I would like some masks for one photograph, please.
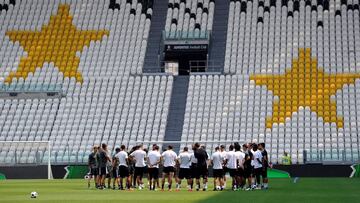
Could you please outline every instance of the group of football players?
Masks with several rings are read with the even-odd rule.
[[[89,156],[88,163],[90,171],[88,181],[88,187],[93,177],[97,189],[106,189],[132,190],[137,187],[140,190],[146,188],[142,177],[147,176],[149,190],[172,190],[173,181],[175,181],[175,190],[180,190],[182,184],[182,180],[186,179],[187,186],[187,190],[208,190],[208,186],[209,168],[214,180],[214,191],[222,190],[226,189],[226,177],[228,173],[232,179],[232,190],[243,190],[264,189],[268,188],[267,168],[269,167],[268,156],[264,143],[248,143],[241,145],[236,142],[229,146],[227,151],[224,145],[216,146],[211,156],[206,152],[205,146],[198,143],[192,144],[191,151],[187,146],[177,155],[173,150],[173,146],[169,145],[161,154],[159,145],[154,144],[150,151],[146,149],[141,145],[135,146],[128,152],[124,144],[115,149],[115,153],[111,156],[108,151],[106,143],[100,146],[102,147],[94,146],[92,152]]]

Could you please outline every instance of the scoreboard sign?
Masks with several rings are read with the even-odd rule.
[[[168,52],[207,52],[208,50],[208,45],[206,44],[181,44],[177,45],[165,45],[165,51]]]

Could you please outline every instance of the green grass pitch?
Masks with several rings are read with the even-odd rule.
[[[81,202],[85,203],[92,202],[128,202],[135,203],[139,202],[144,203],[204,203],[257,202],[278,202],[282,203],[293,202],[302,202],[300,203],[314,202],[318,203],[322,202],[326,203],[333,202],[346,202],[351,203],[360,202],[360,180],[357,178],[353,179],[345,178],[300,178],[296,184],[292,179],[270,179],[270,189],[266,191],[259,190],[257,191],[227,191],[217,192],[209,191],[189,192],[185,191],[175,192],[147,191],[149,190],[135,191],[118,191],[108,190],[100,191],[93,189],[88,189],[85,180],[6,180],[0,181],[0,202]],[[35,199],[30,199],[30,193],[33,191],[39,192],[39,196]],[[213,189],[211,184],[209,189]]]

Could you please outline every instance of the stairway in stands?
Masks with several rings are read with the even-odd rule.
[[[217,68],[216,72],[223,72],[224,68],[225,52],[226,48],[227,30],[228,23],[229,7],[230,1],[226,0],[222,0],[220,1],[216,1],[214,16],[212,35],[211,40],[210,51],[209,56],[211,64],[215,64]]]
[[[154,73],[161,72],[159,65],[158,57],[161,40],[162,32],[164,30],[165,26],[167,12],[168,4],[168,0],[155,0],[154,2],[153,9],[153,13],[151,21],[150,31],[148,41],[144,64],[143,72],[146,73]]]
[[[170,103],[169,111],[168,115],[164,141],[179,141],[181,140],[183,124],[184,124],[184,118],[188,91],[189,81],[189,76],[175,76],[172,89],[172,95]],[[180,143],[175,143],[177,144],[172,144],[175,152],[179,152],[180,148]],[[165,147],[168,145],[166,144],[163,146]]]

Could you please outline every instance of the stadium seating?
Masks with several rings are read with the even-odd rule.
[[[358,130],[360,113],[357,109],[357,97],[360,84],[360,60],[356,56],[360,53],[359,38],[359,1],[268,1],[256,0],[254,1],[231,1],[230,6],[226,52],[224,72],[232,75],[220,76],[198,76],[190,78],[188,97],[182,140],[211,140],[223,142],[231,140],[243,142],[253,140],[263,141],[267,143],[272,162],[279,162],[284,151],[290,152],[294,163],[302,163],[304,149],[312,156],[318,156],[322,151],[324,160],[359,160],[359,143]],[[308,76],[318,78],[316,74],[323,73],[333,75],[333,79],[323,81],[332,87],[325,86],[321,91],[333,94],[329,99],[329,103],[320,103],[301,105],[297,105],[295,110],[290,110],[283,116],[278,114],[279,102],[284,96],[292,103],[298,95],[285,95],[287,82],[291,83],[292,79],[279,83],[279,90],[275,89],[276,83],[266,83],[265,78],[273,79],[277,77],[281,77],[292,70],[304,68],[304,74],[307,70],[317,70]],[[352,79],[342,83],[337,80],[345,75]],[[299,71],[300,80],[310,83]],[[315,89],[319,86],[309,84],[306,88]],[[320,108],[327,109],[332,112],[323,113]],[[324,94],[316,93],[317,99]],[[267,122],[269,118],[273,119],[271,123]]]
[[[359,21],[359,1],[335,1],[331,0],[317,1],[304,0],[296,1],[286,1],[274,0],[268,1],[257,0],[253,1],[231,1],[229,15],[225,65],[224,70],[225,73],[249,74],[260,73],[284,73],[286,68],[291,67],[292,59],[297,57],[299,48],[312,48],[312,56],[317,57],[319,66],[323,68],[327,72],[335,73],[338,72],[360,72],[360,58],[356,57],[360,50],[359,38],[360,34]]]
[[[41,98],[23,99],[0,99],[0,141],[52,141],[52,161],[61,162],[83,162],[92,145],[107,141],[110,149],[121,144],[132,146],[142,140],[163,140],[173,79],[171,76],[132,76],[142,73],[143,64],[151,20],[152,8],[143,11],[142,4],[137,1],[119,1],[120,5],[119,9],[111,9],[102,1],[90,0],[62,1],[58,0],[52,1],[42,0],[35,3],[29,0],[20,2],[14,6],[10,5],[7,12],[1,12],[0,21],[0,84],[2,88],[26,91],[37,90],[41,91],[57,85],[61,86],[65,97],[58,99]],[[22,163],[33,163],[38,146],[31,146],[16,147],[18,161]],[[62,35],[66,35],[66,30],[80,36],[66,46],[44,42],[51,41],[57,32],[62,33],[63,27],[67,27]],[[14,162],[15,147],[3,147],[0,151],[0,162]],[[49,158],[43,147],[41,151],[45,161]],[[56,39],[62,42],[69,39],[60,35]],[[34,52],[33,58],[41,58],[33,62],[28,62]],[[59,52],[50,51],[60,45]],[[41,47],[45,46],[44,50],[37,52]],[[68,24],[62,27],[61,23]],[[40,37],[34,38],[37,33]],[[42,38],[41,42],[35,41]]]
[[[142,67],[146,49],[147,42],[147,38],[151,21],[142,11],[142,6],[134,0],[132,4],[121,1],[120,10],[114,10],[110,9],[100,1],[74,1],[70,6],[70,15],[73,23],[78,30],[85,30],[97,32],[102,35],[102,37],[83,42],[86,46],[76,49],[82,53],[76,53],[78,58],[73,60],[62,58],[62,62],[66,64],[73,63],[78,65],[78,71],[84,76],[109,76],[134,74],[142,72]],[[50,17],[56,15],[59,5],[62,1],[53,1],[51,5],[43,1],[36,4],[31,1],[22,1],[13,8],[1,13],[1,28],[2,38],[0,41],[0,58],[2,66],[0,73],[0,85],[2,85],[10,73],[17,69],[19,65],[19,58],[26,55],[24,49],[16,38],[11,36],[12,32],[21,31],[40,31],[43,26],[49,23]],[[38,82],[55,83],[57,82],[62,83],[62,77],[58,78],[57,76],[62,74],[66,76],[75,77],[79,77],[73,70],[62,73],[51,73],[56,71],[53,67],[46,71],[36,71],[30,68],[30,72],[26,80],[19,76],[19,80],[13,82],[20,85],[25,84],[34,83],[33,75],[39,73]],[[45,33],[44,38],[52,36],[51,32]],[[22,37],[31,39],[30,33]],[[56,27],[51,31],[55,32],[61,28]],[[152,10],[150,7],[146,12],[151,14]],[[44,66],[55,66],[52,62]],[[32,50],[38,44],[33,44]],[[34,18],[27,18],[30,14]],[[60,54],[52,52],[53,55]],[[104,34],[99,32],[104,30]],[[44,74],[47,74],[46,79]]]
[[[167,14],[166,23],[165,27],[166,37],[171,38],[203,38],[207,36],[207,31],[211,31],[212,29],[214,14],[214,10],[215,4],[214,0],[190,0],[186,1],[182,0],[169,0],[168,10]]]
[[[330,123],[326,122],[308,107],[300,107],[288,117],[284,123],[274,123],[269,129],[266,125],[266,119],[274,114],[273,105],[273,100],[278,97],[269,92],[265,86],[256,85],[249,75],[205,76],[191,76],[190,80],[186,112],[184,121],[182,141],[194,140],[205,141],[213,141],[223,143],[230,141],[239,141],[240,143],[253,140],[266,143],[272,161],[275,163],[279,161],[284,151],[290,152],[294,163],[298,162],[301,163],[303,159],[303,150],[318,154],[321,149],[325,153],[326,158],[330,159],[339,160],[343,151],[345,152],[348,160],[354,159],[357,160],[359,152],[358,135],[358,130],[359,120],[357,116],[360,112],[357,108],[358,102],[354,97],[360,94],[359,90],[360,80],[357,80],[355,85],[345,85],[342,92],[340,92],[336,95],[337,107],[337,114],[344,116],[344,124],[343,128],[337,127],[335,123]],[[213,149],[208,145],[209,153]]]
[[[190,75],[184,122],[181,140],[191,143],[195,140],[203,142],[214,141],[206,146],[209,154],[218,143],[243,142],[254,140],[265,142],[272,162],[279,162],[284,151],[289,152],[294,163],[303,163],[304,150],[315,159],[322,153],[325,160],[360,160],[360,111],[359,107],[360,88],[360,45],[359,0],[342,1],[328,0],[317,1],[313,0],[230,0],[230,5],[225,58],[224,75]],[[152,9],[144,6],[141,0],[100,1],[96,0],[24,0],[15,2],[6,1],[0,9],[0,91],[45,91],[62,89],[63,98],[42,97],[6,99],[0,98],[0,141],[52,141],[51,157],[53,162],[85,162],[91,146],[103,142],[109,143],[110,150],[121,144],[132,146],[138,142],[164,140],[174,77],[160,74],[142,75],[144,60],[150,29]],[[206,38],[213,26],[215,0],[169,0],[166,21],[164,29],[168,38]],[[14,163],[15,155],[20,163],[33,163],[40,156],[42,162],[49,159],[44,146],[20,144],[16,147],[0,144],[0,163]]]

